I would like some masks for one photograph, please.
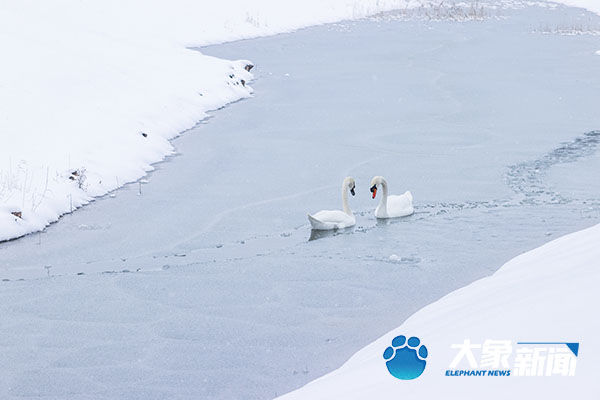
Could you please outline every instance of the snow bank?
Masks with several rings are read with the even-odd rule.
[[[235,0],[208,3],[188,0],[160,1],[92,1],[61,0],[50,2],[3,2],[0,6],[0,44],[3,54],[0,72],[0,241],[42,229],[60,216],[128,182],[137,180],[173,150],[168,140],[205,117],[207,112],[251,94],[251,89],[245,84],[253,77],[244,69],[245,61],[233,62],[206,56],[188,47],[290,31],[304,26],[361,17],[378,12],[417,4],[406,0],[307,0],[292,2],[257,0],[250,2]]]
[[[564,4],[570,6],[576,7],[583,8],[595,13],[600,14],[600,1],[596,0],[552,0],[552,2]]]
[[[589,229],[565,236],[511,260],[493,275],[454,292],[417,312],[399,327],[358,352],[339,369],[281,398],[286,400],[299,399],[331,399],[452,398],[494,399],[529,398],[563,399],[567,395],[572,398],[585,399],[597,399],[600,395],[600,384],[595,363],[600,359],[600,346],[597,339],[600,329],[600,322],[597,317],[597,306],[600,301],[600,246],[600,224]],[[462,342],[470,338],[472,343],[481,343],[486,339],[510,339],[515,341],[567,341],[580,343],[575,376],[529,377],[451,377],[443,375],[458,351],[449,345]],[[388,373],[382,354],[394,337],[401,334],[418,336],[429,351],[426,368],[421,376],[411,381],[398,380]]]

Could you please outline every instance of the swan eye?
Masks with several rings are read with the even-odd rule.
[[[350,191],[353,196],[355,195],[355,187],[352,187]]]

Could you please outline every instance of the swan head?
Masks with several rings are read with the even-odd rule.
[[[370,192],[372,193],[372,198],[374,199],[376,197],[377,187],[378,186],[374,185],[370,188]]]
[[[371,183],[370,191],[372,194],[372,196],[373,200],[376,196],[377,190],[377,185],[379,185],[384,184],[385,180],[382,176],[376,176],[372,178]]]
[[[344,190],[349,189],[349,190],[353,197],[355,194],[355,182],[354,178],[350,177],[346,177],[344,180],[343,184],[343,188]]]

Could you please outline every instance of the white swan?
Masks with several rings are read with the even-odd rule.
[[[388,196],[388,188],[386,180],[381,176],[376,176],[372,178],[370,191],[372,192],[372,198],[375,198],[379,185],[381,188],[383,193],[380,202],[375,211],[375,216],[378,218],[391,218],[407,216],[413,214],[414,210],[412,202],[413,201],[413,197],[410,191],[406,191],[403,195],[392,195]]]
[[[313,215],[308,214],[308,218],[311,224],[313,230],[326,230],[341,229],[355,225],[356,221],[354,216],[348,204],[348,190],[354,197],[355,193],[355,180],[351,177],[346,177],[343,182],[342,187],[342,201],[343,211],[339,210],[323,210],[318,212]]]

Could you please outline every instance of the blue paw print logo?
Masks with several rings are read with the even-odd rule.
[[[391,375],[399,379],[406,380],[411,380],[420,376],[426,367],[426,359],[428,355],[428,351],[425,345],[421,345],[419,338],[415,337],[411,337],[407,340],[405,336],[401,335],[396,337],[392,341],[391,346],[387,347],[383,353],[383,357],[386,361],[386,365],[388,370]]]

